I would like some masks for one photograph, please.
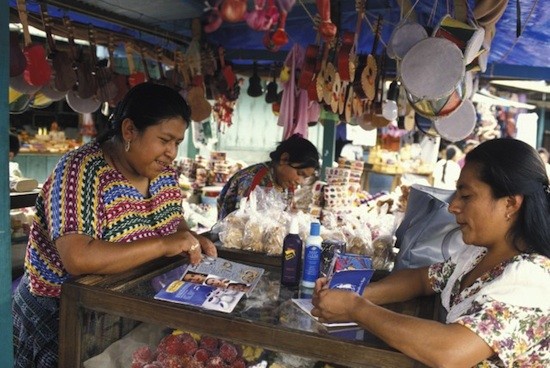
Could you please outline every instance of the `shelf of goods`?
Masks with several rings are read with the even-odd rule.
[[[211,336],[238,344],[260,347],[269,351],[288,354],[347,367],[424,367],[421,364],[394,350],[366,331],[357,328],[350,333],[337,333],[317,322],[293,303],[290,299],[298,296],[299,291],[279,285],[281,258],[246,252],[220,249],[220,256],[239,262],[252,264],[266,269],[264,275],[249,298],[241,300],[232,314],[212,311],[154,299],[155,290],[152,284],[153,279],[185,264],[185,260],[177,257],[150,262],[134,270],[117,275],[99,276],[86,276],[66,282],[62,290],[60,321],[60,367],[84,367],[83,362],[96,357],[112,344],[118,342],[133,329],[148,324],[182,330],[197,334]],[[421,298],[409,302],[389,305],[387,307],[398,312],[430,319],[434,319],[437,314],[437,304],[433,298]],[[112,324],[108,323],[98,315],[110,317]],[[131,366],[130,359],[125,366]]]

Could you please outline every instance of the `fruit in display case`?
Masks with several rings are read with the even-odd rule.
[[[132,359],[131,368],[174,368],[178,367],[195,368],[243,368],[250,367],[262,357],[263,349],[244,345],[234,344],[230,342],[210,336],[200,335],[179,330],[175,330],[170,334],[163,337],[154,349],[146,345],[138,347],[132,354]]]

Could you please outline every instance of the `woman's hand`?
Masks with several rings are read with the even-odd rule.
[[[162,238],[165,250],[164,252],[164,256],[170,257],[182,254],[183,253],[187,253],[191,264],[195,264],[199,263],[202,257],[201,245],[198,239],[189,231],[180,229],[174,233]]]
[[[203,253],[208,256],[213,257],[217,257],[217,249],[213,242],[211,240],[204,236],[196,234],[195,236],[196,238],[199,242]]]
[[[326,279],[319,279],[316,283],[315,289],[312,300],[314,307],[312,310],[312,315],[318,317],[320,322],[347,322],[354,321],[354,314],[355,306],[359,303],[366,300],[357,294],[348,290],[328,289],[326,286]]]

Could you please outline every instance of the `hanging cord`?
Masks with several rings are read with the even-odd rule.
[[[309,11],[305,5],[303,1],[304,0],[299,0],[300,5],[301,5],[308,16],[313,23],[316,24],[314,17]]]
[[[521,13],[520,0],[517,0],[516,3],[516,14],[517,18],[516,27],[516,36],[517,38],[521,36],[522,32],[521,25]]]
[[[535,0],[535,1],[529,13],[523,26],[524,27],[520,29],[520,35],[524,32],[526,27],[529,22],[530,18],[531,18],[536,7],[538,3],[538,0]],[[507,59],[510,54],[519,40],[519,35],[514,41],[510,48],[507,51],[497,62],[498,63],[499,63]]]
[[[401,6],[401,10],[400,19],[408,19],[419,2],[421,0],[416,0],[415,2],[404,17],[403,16],[403,6]]]
[[[364,15],[363,13],[363,18],[366,22],[376,38],[377,35],[376,29],[369,20],[367,16],[367,15],[366,11]],[[380,34],[378,39],[383,45],[385,49],[387,46],[387,45],[382,38],[381,34]],[[384,19],[383,21],[382,19],[382,26],[385,22]]]
[[[434,20],[438,5],[438,1],[434,1],[434,5],[433,5],[430,13],[429,18],[427,22],[427,25],[432,26],[434,25],[432,23]]]
[[[476,27],[481,28],[476,18],[472,8],[471,7],[468,1],[469,0],[464,0],[464,2],[466,5],[468,17],[468,19],[472,19],[471,20]]]

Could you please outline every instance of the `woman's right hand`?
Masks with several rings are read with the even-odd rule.
[[[163,237],[165,252],[165,256],[169,257],[179,255],[183,253],[187,253],[191,264],[195,264],[199,263],[202,257],[202,250],[198,239],[188,230],[181,229],[170,235]]]

